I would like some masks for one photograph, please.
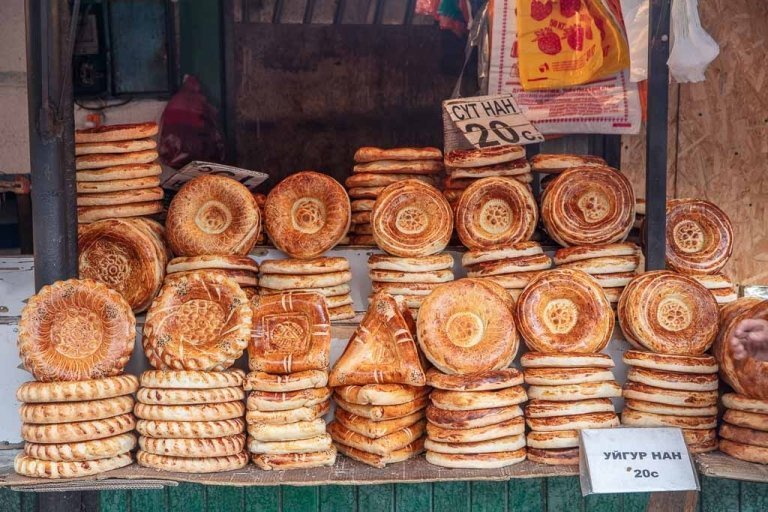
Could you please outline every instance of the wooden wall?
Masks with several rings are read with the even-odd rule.
[[[705,83],[671,85],[670,92],[668,196],[673,197],[699,197],[715,202],[730,216],[735,228],[734,256],[725,271],[741,284],[768,284],[768,65],[768,2],[749,0],[707,0],[699,3],[702,24],[720,45],[721,53],[708,69]],[[643,135],[623,138],[622,169],[629,174],[640,192],[644,188],[645,144]]]

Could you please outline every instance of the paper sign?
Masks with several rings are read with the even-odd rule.
[[[237,167],[215,163],[200,161],[193,161],[164,179],[162,186],[164,189],[177,190],[185,183],[196,177],[204,175],[218,175],[228,177],[240,182],[253,192],[261,184],[269,178],[267,174]]]
[[[680,491],[688,491],[699,490],[699,484],[693,461],[689,453],[680,428],[614,428],[612,429],[589,429],[580,431],[580,475],[582,492],[585,496],[589,494]]]
[[[484,148],[514,144],[521,145],[543,142],[544,137],[537,129],[533,127],[522,113],[511,95],[502,95],[472,97],[444,101],[443,105],[446,121],[445,131],[446,131],[445,141],[446,150],[451,150],[469,147]],[[457,140],[457,136],[461,136],[465,141]]]

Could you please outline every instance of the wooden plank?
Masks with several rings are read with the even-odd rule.
[[[650,497],[650,493],[634,493],[623,495],[623,512],[645,512]]]
[[[165,488],[161,490],[134,490],[130,492],[130,510],[136,512],[140,511],[144,512],[161,511],[166,510],[167,504]]]
[[[726,478],[738,480],[760,482],[768,482],[768,467],[764,465],[747,462],[736,459],[720,452],[715,452],[697,455],[695,459],[697,467],[700,473],[705,476]]]
[[[433,510],[437,511],[448,510],[452,512],[459,512],[470,511],[472,504],[472,495],[470,491],[470,482],[437,482],[433,484]]]
[[[472,507],[471,508],[472,512],[505,512],[507,509],[507,503],[508,491],[506,482],[478,482],[471,482]]]
[[[314,486],[310,487],[300,487],[286,486],[281,488],[282,496],[281,503],[283,511],[287,511],[298,510],[310,512],[315,511],[319,511],[319,488]]]
[[[206,512],[206,489],[203,485],[188,483],[181,483],[177,486],[170,487],[166,488],[169,510],[184,510],[184,512]]]
[[[698,492],[692,491],[687,492],[657,492],[651,493],[648,503],[647,510],[652,511],[696,512],[698,504]]]
[[[382,485],[366,485],[358,487],[358,499],[357,503],[359,512],[391,512],[394,508],[394,484],[384,484]]]
[[[622,494],[595,494],[584,497],[584,508],[586,512],[614,512],[622,509]]]
[[[244,506],[244,489],[241,487],[228,487],[220,486],[206,489],[206,502],[207,512],[228,512],[234,510],[242,510]]]
[[[330,486],[324,486],[320,487],[319,498],[319,508],[321,512],[335,512],[341,510],[354,510],[357,502],[357,489],[352,486],[344,486],[332,485]]]
[[[395,510],[398,512],[420,512],[432,510],[432,489],[430,484],[395,484]]]
[[[21,512],[38,512],[39,508],[39,495],[30,493],[22,493],[21,502]]]
[[[765,512],[768,508],[768,483],[741,482],[740,505],[741,512]]]
[[[508,502],[511,510],[518,512],[542,512],[546,510],[547,480],[539,478],[534,479],[514,480],[508,482],[508,489],[509,495]]]
[[[276,486],[268,487],[250,487],[245,489],[245,512],[280,512],[280,487]]]
[[[130,510],[130,501],[131,503],[130,491],[118,490],[111,491],[100,491],[100,512],[120,512]]]
[[[549,479],[547,483],[547,510],[551,512],[560,512],[566,510],[583,510],[583,500],[581,493],[579,481],[577,477],[558,477]]]
[[[15,512],[20,512],[21,508],[21,499],[22,493],[8,489],[0,489],[0,511]]]
[[[701,482],[701,493],[700,500],[703,510],[707,512],[738,510],[739,506],[740,482],[733,480],[720,479],[701,476],[700,480]]]

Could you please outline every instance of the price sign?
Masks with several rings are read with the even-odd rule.
[[[686,491],[700,490],[697,474],[680,429],[676,428],[616,428],[612,429],[590,429],[580,431],[580,476],[583,495],[597,493],[616,493]]]
[[[446,151],[468,147],[485,148],[512,144],[521,145],[542,142],[545,138],[525,117],[511,95],[482,96],[443,101]]]
[[[192,161],[179,170],[174,170],[169,176],[165,177],[162,183],[162,187],[169,190],[179,190],[183,184],[198,176],[205,175],[217,175],[231,178],[245,185],[249,190],[254,191],[256,187],[268,179],[268,174],[237,167],[215,163],[200,161]]]

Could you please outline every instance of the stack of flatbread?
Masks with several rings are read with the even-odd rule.
[[[157,162],[156,142],[151,138],[158,133],[158,125],[153,122],[113,125],[75,131],[75,141],[78,219],[83,224],[107,218],[144,216],[162,212],[163,190],[160,186],[161,167]]]
[[[257,294],[259,265],[248,256],[230,255],[203,255],[199,256],[177,257],[172,259],[168,262],[166,270],[166,280],[182,276],[188,273],[203,270],[208,273],[220,274],[234,279],[249,299]]]
[[[452,256],[448,253],[439,253],[434,255],[419,257],[401,257],[382,254],[371,255],[368,260],[369,276],[372,282],[372,295],[369,300],[377,293],[382,291],[401,299],[410,310],[412,316],[416,318],[421,304],[434,288],[445,282],[452,281],[454,277],[453,269],[454,261]]]
[[[714,357],[707,355],[694,356],[684,355],[660,354],[632,350],[625,352],[623,359],[629,370],[623,393],[625,405],[621,420],[624,425],[643,427],[678,427],[682,429],[685,440],[692,454],[717,450],[718,446],[716,433],[718,386],[718,366]],[[732,419],[741,413],[731,414]],[[763,426],[768,428],[768,422]]]
[[[334,388],[336,406],[335,419],[327,428],[339,451],[346,456],[372,466],[382,468],[389,464],[404,461],[423,452],[425,427],[424,410],[427,405],[430,388],[425,387],[426,379],[415,341],[415,324],[405,304],[385,292],[375,295],[365,316],[330,374],[329,385]]]
[[[243,417],[245,409],[243,388],[244,372],[237,370],[218,372],[182,370],[150,370],[142,374],[135,412],[138,419],[136,429],[140,435],[137,461],[139,465],[166,471],[193,473],[204,473],[226,471],[243,468],[247,463],[248,459],[245,449],[246,440]]]
[[[342,257],[321,257],[313,259],[298,259],[264,260],[260,267],[259,281],[260,287],[258,292],[262,295],[268,295],[279,294],[290,291],[308,291],[318,293],[325,297],[331,321],[337,321],[354,318],[355,314],[350,285],[352,278],[349,261]]]
[[[726,409],[719,432],[720,439],[719,446],[720,450],[734,457],[756,463],[768,464],[768,400],[758,399],[735,393],[727,393],[722,396],[722,402]]]
[[[527,241],[496,248],[466,251],[462,257],[462,264],[467,271],[468,277],[477,278],[491,281],[506,289],[512,298],[516,300],[531,280],[552,266],[552,259],[544,253],[540,244],[533,241]]]
[[[529,460],[550,465],[577,465],[579,457],[579,440],[578,431],[582,429],[607,428],[619,426],[619,420],[610,399],[621,396],[621,386],[615,381],[611,368],[615,365],[609,356],[597,353],[552,353],[528,352],[522,356],[521,363],[524,368],[525,382],[529,384],[528,395],[531,400],[525,408],[526,422],[530,430],[527,439]]]
[[[349,243],[353,245],[375,245],[372,237],[371,220],[371,211],[376,198],[387,185],[408,179],[416,179],[434,186],[443,168],[442,160],[443,156],[439,149],[430,147],[418,148],[397,148],[385,149],[373,147],[360,147],[354,155],[355,163],[352,176],[346,179],[345,184],[352,202],[352,219],[349,234]]]
[[[606,161],[600,157],[588,155],[562,154],[538,154],[530,157],[530,164],[532,172],[548,175],[556,175],[572,167],[602,167],[607,166]]]
[[[130,452],[136,445],[136,438],[132,432],[135,425],[133,413],[134,401],[133,394],[138,387],[138,380],[130,374],[106,378],[82,381],[58,382],[26,382],[17,391],[17,398],[21,402],[22,436],[25,441],[24,452],[15,459],[15,472],[26,476],[45,478],[70,478],[93,475],[128,465],[132,462]]]
[[[599,283],[612,307],[615,311],[625,286],[641,271],[644,265],[642,253],[639,246],[630,242],[622,242],[604,245],[578,246],[559,249],[554,256],[555,265],[559,268],[567,268],[580,270],[590,275]]]
[[[248,350],[250,372],[246,377],[244,387],[249,392],[246,419],[249,437],[248,446],[252,461],[261,469],[270,470],[304,469],[335,464],[336,454],[323,417],[329,412],[331,390],[327,387],[330,358],[330,323],[328,309],[321,294],[312,292],[287,292],[277,295],[262,296],[253,299],[253,328]]]
[[[446,177],[443,181],[443,193],[451,206],[455,207],[464,190],[471,184],[479,179],[489,177],[508,177],[529,185],[532,181],[531,167],[526,159],[525,147],[515,145],[508,145],[481,149],[455,150],[446,154],[444,160]]]
[[[738,299],[738,286],[729,276],[722,272],[712,274],[689,275],[694,279],[711,292],[714,297],[716,302],[721,309],[725,306],[734,302]]]

